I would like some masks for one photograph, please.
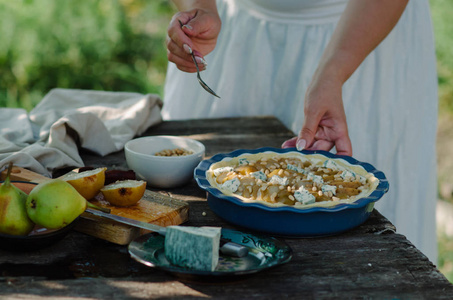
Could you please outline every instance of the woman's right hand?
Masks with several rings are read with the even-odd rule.
[[[303,126],[298,136],[284,142],[281,148],[297,147],[298,150],[319,150],[330,151],[334,146],[338,154],[352,156],[352,147],[348,132],[346,117],[343,105],[342,94],[342,82],[321,76],[315,74],[314,78],[308,88],[304,101],[304,121]]]
[[[192,73],[197,71],[191,56],[192,50],[199,65],[200,69],[205,69],[206,63],[203,57],[211,52],[215,47],[221,27],[221,21],[215,7],[205,8],[198,8],[176,13],[173,17],[169,25],[167,32],[167,56],[169,61],[175,63],[179,70]]]

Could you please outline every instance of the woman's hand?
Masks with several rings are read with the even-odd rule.
[[[305,118],[303,126],[298,136],[283,143],[282,148],[295,147],[299,150],[305,149],[310,150],[322,150],[329,151],[335,146],[338,155],[352,155],[352,148],[350,139],[348,133],[346,118],[343,106],[341,87],[343,83],[323,78],[315,81],[310,85],[305,96],[304,109]]]
[[[173,17],[169,25],[167,33],[168,33],[166,42],[167,46],[167,56],[169,61],[175,63],[178,69],[187,72],[197,72],[191,56],[192,50],[200,68],[203,69],[206,67],[204,56],[211,52],[215,47],[221,27],[221,22],[215,6],[215,1],[213,5],[201,8],[196,8],[186,11],[176,13]]]
[[[342,98],[342,85],[354,72],[366,57],[384,39],[397,23],[407,4],[408,0],[382,0],[378,1],[368,0],[350,0],[321,58],[320,62],[305,96],[304,111],[305,117],[303,126],[298,136],[283,143],[282,148],[297,146],[298,150],[306,149],[313,150],[324,150],[328,151],[335,146],[338,154],[343,155],[352,155],[352,147],[348,132]]]

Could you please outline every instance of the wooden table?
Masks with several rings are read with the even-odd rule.
[[[207,297],[235,299],[248,298],[271,299],[287,297],[301,299],[319,298],[436,299],[453,299],[453,287],[431,262],[403,236],[394,232],[395,228],[387,219],[375,210],[364,224],[344,234],[329,237],[305,239],[285,239],[295,253],[289,263],[233,281],[212,283],[202,282],[187,282],[165,272],[144,266],[130,258],[126,246],[120,246],[74,231],[57,243],[45,249],[25,253],[0,251],[0,299],[53,299],[58,298],[123,299],[176,298],[203,298]],[[207,157],[220,152],[228,152],[240,148],[256,148],[264,146],[278,147],[292,135],[279,121],[272,117],[245,118],[165,122],[148,130],[144,135],[174,135],[187,136],[205,143]],[[235,228],[220,219],[210,211],[206,201],[206,194],[193,182],[181,188],[159,191],[190,203],[190,220],[186,225],[219,225],[226,228]],[[85,164],[92,166],[105,166],[118,169],[127,169],[123,151],[102,158],[90,153],[82,153]]]

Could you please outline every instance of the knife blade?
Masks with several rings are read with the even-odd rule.
[[[120,223],[147,230],[158,233],[160,235],[165,236],[166,232],[166,228],[161,226],[132,219],[112,214],[89,208],[85,211],[93,215],[119,222]],[[248,249],[247,247],[221,238],[219,249],[221,253],[229,256],[238,257],[245,257],[248,253]]]

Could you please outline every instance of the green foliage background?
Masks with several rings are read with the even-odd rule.
[[[446,114],[453,115],[453,24],[452,20],[453,12],[453,1],[449,0],[431,0],[430,2],[434,28],[435,33],[436,51],[438,65],[439,97],[440,114]]]
[[[453,23],[451,19],[453,15],[453,1],[449,0],[430,0],[431,10],[435,35],[438,76],[439,88],[439,116],[441,120],[448,120],[450,121],[440,123],[450,127],[453,122]],[[438,267],[448,280],[453,283],[453,238],[440,231],[438,234]],[[447,168],[451,165],[451,161],[444,166],[439,164],[438,171],[439,186],[446,183],[453,184],[450,180],[453,178],[453,170]],[[453,128],[443,128],[439,127],[439,132],[445,133],[451,132]],[[448,199],[443,199],[453,204],[453,196]],[[441,149],[443,153],[453,153],[450,151]]]
[[[166,28],[172,15],[172,7],[169,1],[129,0],[89,0],[67,1],[45,0],[0,0],[0,107],[23,107],[29,110],[35,106],[49,90],[56,87],[118,91],[130,91],[142,93],[156,93],[161,94],[167,62],[166,58],[165,41]]]
[[[68,88],[163,94],[163,87],[167,63],[165,45],[166,28],[174,11],[171,1],[161,0],[0,0],[0,107],[22,107],[30,111],[53,87]],[[430,0],[435,32],[439,80],[439,113],[441,117],[453,118],[453,23],[451,19],[453,12],[453,0]],[[439,267],[453,283],[453,238],[442,236],[439,239]]]
[[[163,0],[82,0],[75,1],[40,0],[0,0],[0,107],[23,107],[29,110],[35,106],[49,90],[56,87],[120,91],[132,91],[142,93],[162,93],[167,62],[166,58],[165,41],[166,28],[174,11],[171,1]],[[453,11],[453,0],[431,0],[433,22],[435,27],[439,77],[440,113],[453,114],[453,56],[451,52],[453,45],[453,23],[449,20]]]

